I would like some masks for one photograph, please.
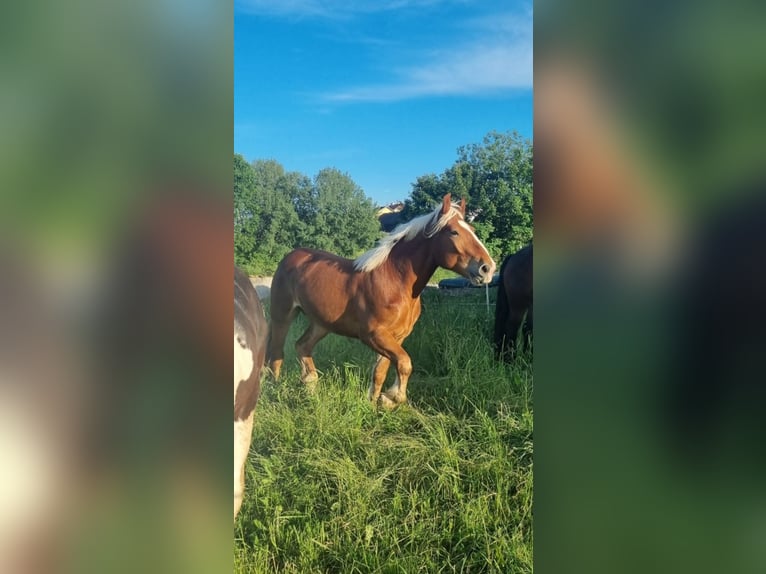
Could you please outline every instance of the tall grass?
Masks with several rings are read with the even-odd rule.
[[[318,345],[314,358],[322,375],[315,394],[307,393],[298,379],[299,371],[292,346],[306,324],[302,317],[291,330],[283,375],[279,382],[265,381],[257,414],[247,473],[248,492],[235,528],[234,572],[349,573],[532,572],[532,376],[529,356],[520,356],[512,366],[495,363],[489,338],[493,319],[484,306],[483,289],[457,297],[430,290],[423,295],[423,312],[414,332],[405,343],[415,369],[408,388],[410,404],[391,412],[373,410],[365,398],[374,354],[361,343],[331,335]]]

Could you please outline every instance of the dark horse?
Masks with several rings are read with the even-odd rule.
[[[401,225],[382,239],[377,246],[353,261],[326,252],[309,249],[295,249],[281,261],[273,279],[271,294],[271,319],[268,355],[273,377],[278,378],[283,361],[283,346],[291,323],[300,309],[309,319],[309,327],[295,345],[301,365],[301,380],[310,386],[318,379],[312,356],[313,347],[330,332],[361,340],[378,354],[368,395],[372,403],[392,407],[405,402],[408,379],[412,371],[412,362],[401,344],[411,332],[421,312],[420,294],[438,266],[452,270],[478,284],[490,283],[496,266],[490,255],[465,219],[465,200],[454,206],[448,193],[436,210]],[[391,362],[396,368],[396,381],[386,393],[380,394]]]
[[[512,358],[519,329],[523,321],[523,344],[528,343],[532,335],[533,311],[533,256],[532,245],[528,245],[514,254],[507,257],[501,265],[499,286],[496,306],[494,336],[497,357],[507,361]]]
[[[242,271],[235,267],[234,272],[234,519],[239,511],[244,491],[245,464],[250,447],[255,407],[260,393],[260,374],[265,357],[266,340],[268,328],[262,307],[256,292],[249,279]]]

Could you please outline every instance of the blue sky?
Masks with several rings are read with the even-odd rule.
[[[234,47],[234,150],[248,160],[274,158],[288,169],[313,176],[324,167],[335,167],[349,174],[379,205],[407,197],[417,176],[441,172],[454,163],[458,146],[479,142],[489,130],[517,130],[523,137],[532,138],[532,3],[500,0],[235,0]]]

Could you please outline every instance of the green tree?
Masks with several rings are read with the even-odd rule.
[[[307,220],[311,235],[305,238],[304,245],[333,252],[345,257],[353,257],[372,246],[380,234],[380,225],[375,215],[375,207],[371,199],[366,196],[363,191],[349,176],[334,168],[327,168],[322,170],[315,176],[313,189],[314,209],[313,217]]]
[[[477,215],[475,222],[476,230],[484,230],[486,239],[503,254],[516,251],[532,240],[533,228],[533,177],[531,144],[516,133],[491,132],[484,137],[482,144],[472,144],[458,149],[458,160],[448,173],[448,180],[456,182],[451,186],[457,190],[466,189],[469,200]]]
[[[273,160],[261,160],[248,164],[241,155],[234,155],[234,207],[235,263],[252,272],[268,273],[273,271],[280,260],[296,244],[296,238],[303,234],[302,224],[293,204],[294,197],[300,196],[301,174],[287,173],[279,163]]]
[[[402,212],[402,220],[407,221],[415,217],[429,212],[433,210],[435,206],[449,190],[446,183],[441,177],[434,174],[428,174],[418,177],[413,186],[409,197],[405,202]]]
[[[479,235],[493,254],[498,257],[518,250],[532,239],[533,226],[532,167],[532,145],[515,133],[502,133],[492,131],[484,137],[482,143],[463,146],[457,150],[458,159],[439,176],[431,174],[418,178],[405,205],[405,215],[407,219],[429,211],[439,202],[445,193],[450,192],[456,200],[462,197],[466,198],[468,214]]]
[[[284,256],[296,246],[297,240],[304,235],[304,226],[295,209],[294,198],[299,195],[300,174],[286,173],[282,165],[274,160],[256,160],[252,165],[255,176],[255,198],[260,204],[260,215],[255,236],[256,248],[256,255],[251,261],[256,267],[264,272],[272,272]]]
[[[258,160],[249,165],[241,155],[234,155],[234,206],[235,262],[252,273],[272,273],[285,254],[298,246],[322,249],[348,257],[353,257],[373,245],[380,232],[373,203],[349,176],[333,168],[322,169],[313,180],[297,172],[286,172],[281,164],[274,160]]]
[[[256,246],[255,241],[258,233],[261,211],[261,205],[255,198],[255,174],[249,163],[240,154],[234,154],[234,209],[235,263],[240,266],[248,267],[256,254]]]

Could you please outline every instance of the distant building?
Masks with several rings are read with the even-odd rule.
[[[383,207],[379,208],[376,213],[376,216],[379,220],[383,231],[388,232],[392,231],[401,221],[401,212],[404,207],[404,202],[395,202]]]
[[[382,215],[393,213],[397,213],[401,211],[404,207],[404,202],[398,201],[400,202],[395,202],[379,208],[376,213],[376,215],[379,219]]]

